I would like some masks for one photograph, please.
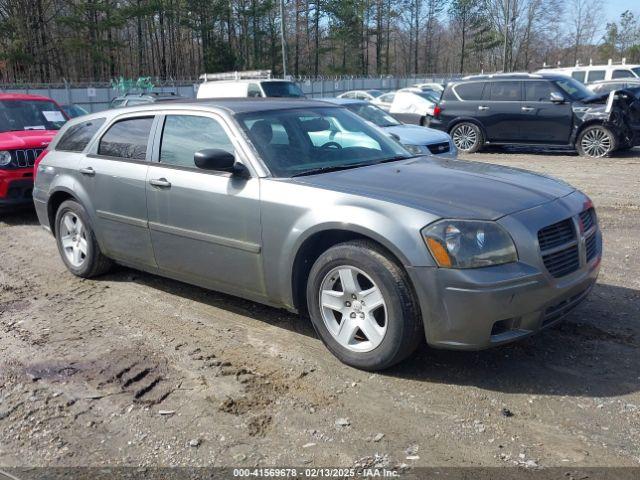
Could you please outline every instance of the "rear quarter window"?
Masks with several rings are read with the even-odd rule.
[[[478,101],[482,99],[484,89],[485,85],[485,82],[472,82],[474,83],[461,84],[455,87],[455,91],[462,100],[469,101]]]
[[[588,78],[588,82],[592,82],[602,80],[606,79],[605,78],[605,70],[590,70],[589,73]]]
[[[119,121],[111,126],[102,137],[98,149],[98,154],[111,157],[136,160],[145,160],[147,147],[149,136],[153,122],[153,117],[137,117]]]
[[[86,147],[100,128],[105,123],[105,118],[99,118],[83,122],[69,127],[58,142],[55,149],[60,151],[77,152],[82,152]]]

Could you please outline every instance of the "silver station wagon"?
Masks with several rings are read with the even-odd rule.
[[[524,171],[480,163],[412,155],[398,143],[345,108],[308,100],[264,99],[229,99],[187,103],[153,104],[98,113],[72,120],[62,129],[38,164],[33,197],[40,223],[55,235],[61,258],[72,274],[89,278],[106,272],[113,262],[308,315],[322,341],[343,363],[369,370],[384,369],[408,357],[423,340],[437,348],[480,349],[520,339],[553,324],[585,298],[596,280],[600,265],[602,241],[594,209],[588,197],[563,182]],[[336,123],[353,133],[345,145],[331,127]]]

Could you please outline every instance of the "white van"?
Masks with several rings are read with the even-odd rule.
[[[627,64],[624,60],[619,64],[614,64],[610,59],[608,65],[595,65],[567,67],[565,68],[545,68],[537,71],[537,73],[551,73],[567,75],[585,84],[603,80],[610,80],[632,78],[640,78],[640,64]]]
[[[271,70],[258,70],[254,71],[232,72],[209,74],[204,74],[200,76],[201,83],[198,88],[197,99],[216,98],[261,97],[289,97],[300,98],[305,96],[301,89],[293,82],[288,80],[271,78]]]

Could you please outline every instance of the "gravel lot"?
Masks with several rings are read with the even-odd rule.
[[[478,353],[435,351],[424,348],[413,358],[392,370],[373,375],[344,366],[332,357],[315,336],[308,321],[282,311],[124,268],[96,280],[82,281],[64,269],[52,237],[39,227],[33,212],[0,215],[0,466],[190,465],[225,466],[401,466],[640,466],[640,150],[604,160],[586,160],[566,152],[497,149],[468,158],[524,168],[560,177],[589,193],[597,206],[606,241],[601,277],[591,296],[559,326],[517,344]]]

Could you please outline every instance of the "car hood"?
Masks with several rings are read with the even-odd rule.
[[[431,213],[440,217],[494,220],[509,214],[544,204],[571,193],[576,190],[564,182],[523,170],[510,168],[484,163],[455,160],[445,160],[423,156],[405,160],[291,179],[293,182],[399,204]]]
[[[382,128],[387,132],[398,136],[402,144],[413,145],[429,145],[435,143],[448,142],[450,139],[448,134],[434,129],[413,125],[404,125],[391,126]]]
[[[58,132],[59,131],[41,130],[26,130],[24,131],[13,131],[0,133],[0,150],[7,150],[31,148],[42,148],[48,146]]]

